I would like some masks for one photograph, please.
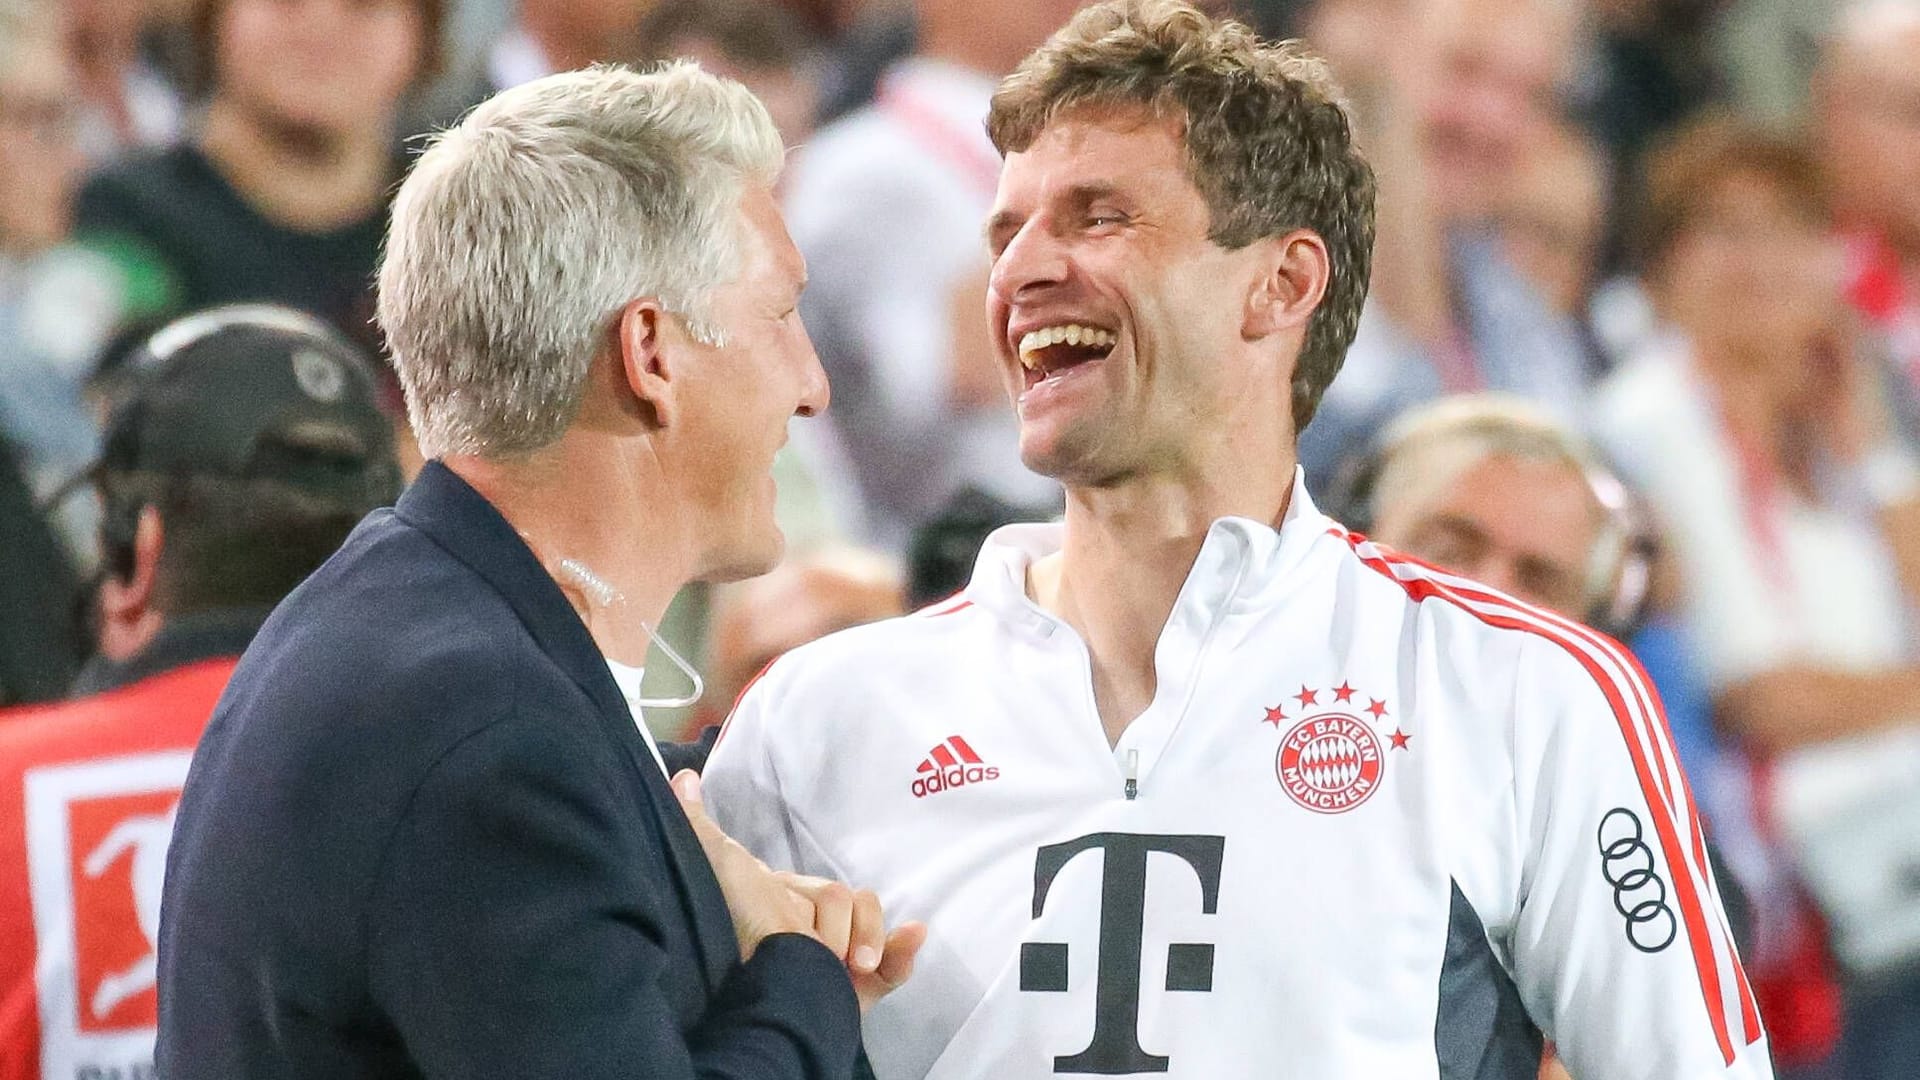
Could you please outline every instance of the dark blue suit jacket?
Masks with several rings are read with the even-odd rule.
[[[170,1079],[406,1077],[487,1078],[848,1077],[859,1043],[857,1004],[844,968],[826,947],[798,934],[768,937],[744,965],[719,885],[584,625],[521,539],[481,495],[434,462],[392,510],[377,512],[267,622],[245,655],[195,755],[169,853],[159,950],[159,1072]]]

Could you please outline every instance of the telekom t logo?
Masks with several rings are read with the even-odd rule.
[[[1123,1074],[1168,1071],[1170,1058],[1146,1052],[1139,1044],[1138,1021],[1148,855],[1157,852],[1175,856],[1191,869],[1201,885],[1203,914],[1217,912],[1224,845],[1223,836],[1096,833],[1037,850],[1032,916],[1039,919],[1055,877],[1065,865],[1084,852],[1097,849],[1104,853],[1095,996],[1095,1028],[1090,1044],[1078,1053],[1054,1058],[1055,1073]],[[1022,992],[1062,992],[1068,989],[1068,945],[1058,942],[1024,942],[1021,949],[1020,972]],[[1211,992],[1215,951],[1212,943],[1172,943],[1168,949],[1165,990],[1175,992]]]

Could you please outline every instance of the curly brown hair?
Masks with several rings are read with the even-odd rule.
[[[1331,271],[1326,293],[1314,314],[1292,380],[1292,412],[1296,433],[1309,423],[1353,340],[1368,287],[1374,231],[1375,176],[1355,145],[1338,89],[1325,64],[1297,42],[1266,43],[1240,22],[1213,19],[1184,0],[1107,0],[1083,10],[1007,77],[994,95],[986,127],[1001,154],[1027,150],[1058,115],[1069,109],[1144,106],[1158,114],[1183,116],[1188,173],[1210,208],[1210,239],[1231,250],[1297,229],[1312,230],[1327,244]]]

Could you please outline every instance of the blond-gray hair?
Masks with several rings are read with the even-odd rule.
[[[608,65],[555,75],[497,94],[430,142],[396,196],[378,283],[378,314],[404,391],[410,420],[423,455],[511,456],[539,449],[558,439],[577,414],[590,362],[607,347],[617,313],[635,298],[653,297],[682,318],[696,339],[719,344],[725,333],[709,321],[712,292],[738,275],[743,236],[738,201],[748,184],[771,185],[783,159],[780,139],[763,105],[740,85],[679,62],[644,73]]]

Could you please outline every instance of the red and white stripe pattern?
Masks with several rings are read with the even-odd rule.
[[[1346,542],[1363,564],[1395,582],[1416,602],[1437,598],[1462,609],[1488,625],[1530,633],[1558,645],[1584,668],[1608,701],[1631,760],[1664,857],[1676,881],[1676,895],[1708,1017],[1725,1062],[1730,1066],[1735,1060],[1733,1017],[1738,1014],[1738,1035],[1750,1046],[1763,1034],[1750,986],[1735,953],[1717,901],[1709,878],[1703,833],[1689,786],[1672,747],[1665,715],[1643,669],[1628,650],[1600,633],[1571,620],[1502,595],[1334,527],[1330,533]]]

